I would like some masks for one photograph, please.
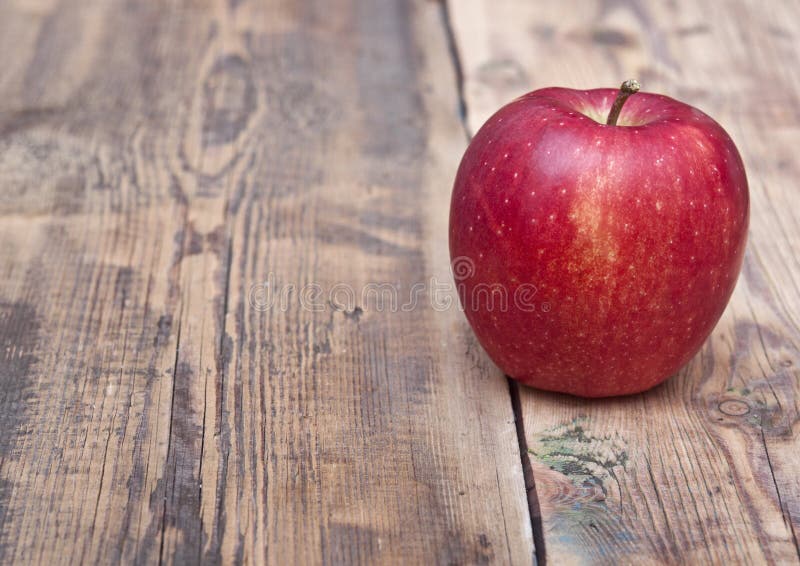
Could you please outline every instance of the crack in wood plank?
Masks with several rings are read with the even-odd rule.
[[[543,520],[536,487],[536,480],[533,471],[524,426],[524,417],[520,397],[520,385],[511,378],[507,378],[514,417],[521,461],[523,471],[528,508],[533,532],[534,544],[534,562],[540,566],[546,566],[547,560]]]

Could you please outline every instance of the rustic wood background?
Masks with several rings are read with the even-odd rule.
[[[0,9],[0,563],[520,564],[800,563],[800,217],[796,184],[800,176],[800,4],[794,1],[478,0],[315,0],[5,0]],[[628,77],[706,110],[728,129],[742,152],[751,182],[752,226],[745,266],[730,307],[700,354],[680,374],[648,394],[590,402],[515,386],[486,359],[458,309],[388,312],[363,304],[307,310],[295,298],[284,308],[261,309],[257,291],[271,285],[394,283],[406,289],[431,277],[449,281],[446,220],[452,178],[469,136],[496,108],[523,92],[544,86],[611,87]]]

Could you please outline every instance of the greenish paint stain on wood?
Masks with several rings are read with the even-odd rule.
[[[606,500],[609,493],[614,491],[613,499],[618,500],[621,489],[618,477],[625,473],[629,458],[625,439],[618,433],[596,436],[587,430],[588,418],[578,417],[569,422],[547,430],[534,438],[529,452],[536,462],[552,470],[543,480],[550,484],[542,490],[548,499],[544,504],[550,506],[552,511],[547,530],[558,538],[560,544],[569,545],[574,548],[585,548],[600,536],[604,540],[614,540],[616,547],[612,552],[617,556],[635,552],[637,538],[627,526],[621,505],[617,507]],[[597,549],[603,555],[608,548]]]
[[[615,469],[619,468],[626,469],[628,458],[625,442],[617,433],[598,437],[587,434],[584,425],[587,417],[579,417],[568,423],[548,430],[536,439],[533,448],[529,448],[529,452],[540,462],[546,465],[551,469],[565,475],[579,488],[594,485],[601,488],[606,495],[608,481],[617,481]]]

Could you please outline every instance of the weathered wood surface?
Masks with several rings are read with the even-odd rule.
[[[703,109],[723,124],[742,151],[751,187],[751,231],[745,266],[730,306],[700,354],[677,376],[650,393],[620,400],[586,401],[521,388],[520,406],[538,500],[532,512],[542,520],[544,545],[536,550],[554,564],[607,563],[745,564],[798,563],[800,526],[800,421],[798,403],[800,392],[800,217],[797,205],[797,181],[800,170],[796,155],[800,140],[800,74],[797,64],[800,47],[800,5],[795,2],[730,2],[679,0],[665,2],[550,0],[537,2],[472,0],[451,3],[450,14],[464,76],[463,87],[469,130],[474,132],[495,109],[523,92],[550,85],[584,88],[615,86],[628,77],[639,77],[646,90],[666,93]]]
[[[800,140],[800,5],[788,2],[495,1],[413,2],[314,2],[226,0],[156,2],[20,0],[0,3],[0,454],[0,563],[530,563],[534,554],[550,563],[797,563],[800,526],[800,353],[800,223],[793,193],[800,170],[794,155]],[[466,138],[501,104],[540,85],[611,86],[630,76],[705,110],[727,127],[743,153],[751,181],[752,229],[745,269],[730,307],[701,354],[683,372],[655,391],[627,399],[590,402],[511,387],[482,354],[459,312],[422,306],[396,312],[361,293],[371,282],[397,284],[401,303],[415,283],[448,282],[446,225],[450,184]],[[353,304],[303,308],[300,288],[315,282],[326,293],[339,283],[354,291]],[[263,304],[294,284],[285,306]],[[529,450],[520,457],[517,429]],[[459,122],[459,93],[467,115]]]
[[[321,313],[301,307],[296,291],[286,308],[263,309],[264,283],[362,286],[373,281],[399,284],[404,291],[432,276],[448,281],[446,223],[450,184],[465,141],[457,113],[458,99],[441,4],[426,2],[303,2],[283,1],[125,2],[121,0],[14,0],[0,3],[0,473],[0,561],[24,563],[454,563],[530,563],[534,551],[514,419],[506,382],[476,350],[460,313],[426,308],[394,313],[360,301],[341,310],[324,303]]]

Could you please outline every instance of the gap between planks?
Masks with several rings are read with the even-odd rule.
[[[534,544],[534,563],[540,566],[546,566],[546,553],[542,518],[534,476],[530,459],[524,427],[524,422],[520,396],[519,384],[511,378],[506,376],[520,454],[520,464],[522,468],[529,516]],[[450,13],[448,0],[440,0],[441,17],[447,46],[455,77],[458,102],[458,115],[467,143],[471,142],[472,136],[469,126],[469,111],[464,90],[464,74]]]

